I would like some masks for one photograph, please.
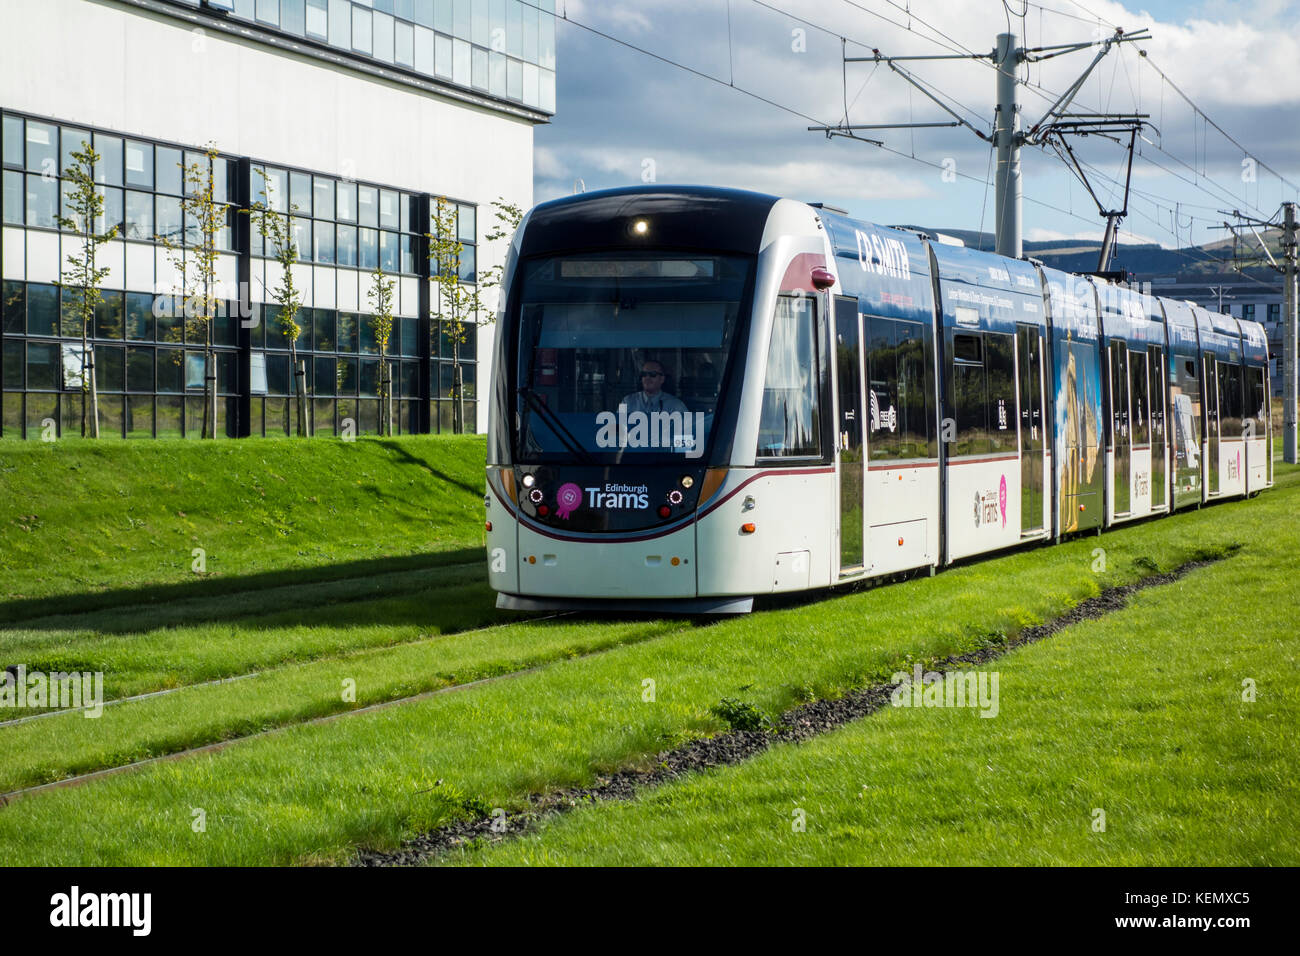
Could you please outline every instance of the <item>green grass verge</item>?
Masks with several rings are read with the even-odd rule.
[[[724,697],[742,697],[770,714],[805,699],[888,678],[895,669],[976,647],[1057,613],[1110,585],[1236,545],[1255,548],[1295,509],[1296,481],[1256,501],[1229,504],[1069,543],[987,560],[907,583],[676,632],[590,657],[558,663],[511,680],[233,745],[218,753],[168,762],[73,789],[54,791],[19,801],[0,811],[0,863],[270,863],[342,859],[354,844],[389,845],[473,807],[519,805],[530,791],[589,783],[601,770],[646,758],[688,736],[721,729],[710,708]],[[1094,574],[1094,548],[1106,548],[1109,571]],[[206,811],[206,831],[191,830],[193,808]],[[656,681],[657,701],[642,701],[644,679]]]
[[[682,622],[646,621],[593,626],[590,622],[552,620],[448,636],[258,673],[246,680],[186,687],[170,693],[106,707],[99,718],[86,718],[82,712],[65,712],[0,728],[0,793],[52,781],[425,692],[469,683],[660,636],[690,626]]]
[[[517,619],[519,615],[497,611],[480,561],[469,566],[404,572],[391,575],[246,592],[220,598],[203,598],[156,608],[131,607],[45,619],[0,632],[0,665],[23,664],[30,671],[104,672],[105,696],[112,699],[245,674],[259,669],[378,647],[397,645],[439,635]]]
[[[1300,723],[1300,660],[1295,639],[1296,534],[1275,529],[1235,558],[1193,572],[1176,584],[1138,593],[1125,610],[1078,625],[981,668],[999,672],[999,713],[987,720],[975,710],[891,708],[804,745],[781,744],[750,761],[656,789],[633,801],[580,808],[515,841],[463,851],[456,862],[503,865],[1295,865],[1300,862],[1300,775],[1295,729]],[[1243,701],[1243,680],[1255,684],[1255,701]],[[795,809],[804,811],[804,830],[795,832]]]
[[[247,589],[251,586],[306,581],[305,568],[324,578],[354,575],[346,566],[360,562],[381,562],[376,571],[430,564],[429,553],[481,548],[484,439],[480,436],[413,436],[389,439],[291,441],[274,439],[204,442],[6,442],[0,452],[0,623],[45,614],[54,606],[63,611]],[[205,551],[206,571],[193,571],[196,547]]]

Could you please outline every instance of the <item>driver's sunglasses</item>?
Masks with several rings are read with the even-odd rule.
[[[640,374],[642,378],[647,377],[663,377],[665,373],[661,372],[649,371],[643,370]]]

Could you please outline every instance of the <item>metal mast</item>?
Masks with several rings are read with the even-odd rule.
[[[866,62],[884,64],[954,118],[949,121],[896,124],[850,124],[847,115],[847,80],[845,87],[846,113],[841,124],[809,126],[808,130],[822,132],[828,137],[843,136],[882,146],[883,141],[857,136],[858,131],[965,126],[984,142],[992,142],[997,151],[996,194],[996,252],[1014,258],[1022,258],[1022,186],[1020,156],[1023,145],[1047,145],[1049,135],[1063,140],[1064,133],[1115,132],[1115,123],[1122,123],[1124,129],[1137,128],[1145,117],[1066,113],[1067,109],[1097,64],[1115,44],[1150,38],[1146,29],[1127,34],[1119,30],[1103,40],[1030,48],[1019,47],[1016,33],[998,34],[996,49],[986,54],[921,55],[889,57],[874,48],[871,57],[842,57],[844,64]],[[992,129],[988,132],[977,129],[899,63],[906,61],[927,61],[956,59],[990,60],[996,68],[996,110]],[[1021,63],[1035,62],[1096,46],[1101,47],[1091,63],[1027,133],[1021,132],[1018,69]],[[1108,223],[1102,256],[1108,255],[1117,222],[1127,211],[1102,211]]]
[[[1297,336],[1300,325],[1297,314],[1297,204],[1293,202],[1282,203],[1281,213],[1283,217],[1281,250],[1282,258],[1281,264],[1273,257],[1264,238],[1255,227],[1276,228],[1276,223],[1247,216],[1236,210],[1219,212],[1237,219],[1236,223],[1224,222],[1224,227],[1240,239],[1238,228],[1248,228],[1258,243],[1263,256],[1271,267],[1282,274],[1284,282],[1283,351],[1282,393],[1283,397],[1283,461],[1294,465],[1299,460],[1297,444],[1297,404],[1300,399],[1300,391],[1298,387]],[[1234,263],[1234,268],[1242,272],[1240,263]]]
[[[998,254],[1019,259],[1022,254],[1022,191],[1020,157],[1022,138],[1020,132],[1020,108],[1016,98],[1018,84],[1017,73],[1023,51],[1017,47],[1018,39],[1014,33],[998,34],[994,57],[997,68],[997,100],[994,137],[997,153],[996,191],[995,250]]]

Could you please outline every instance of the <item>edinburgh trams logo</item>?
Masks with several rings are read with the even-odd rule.
[[[1236,481],[1241,479],[1241,458],[1240,451],[1238,451],[1235,458],[1227,458],[1227,479],[1230,481]]]
[[[995,491],[976,491],[974,495],[974,523],[977,528],[990,525],[998,525],[1000,518],[1000,526],[1005,528],[1007,521],[1007,507],[1008,499],[1006,478],[1004,474],[1000,480],[999,488]]]
[[[585,488],[588,498],[588,503],[591,508],[601,508],[617,510],[636,509],[645,509],[649,507],[649,488],[646,484],[636,485],[611,482],[604,485]]]

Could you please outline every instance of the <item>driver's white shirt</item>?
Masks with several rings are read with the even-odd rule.
[[[629,414],[635,411],[640,411],[647,414],[659,412],[690,414],[684,403],[675,397],[662,391],[652,397],[643,391],[639,391],[626,396],[621,403],[626,406]]]

